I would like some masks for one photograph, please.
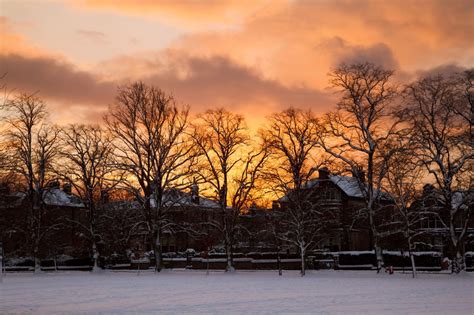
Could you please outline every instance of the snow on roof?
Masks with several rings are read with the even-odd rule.
[[[58,188],[46,188],[43,192],[43,201],[46,205],[53,206],[60,206],[75,207],[80,208],[85,206],[79,197],[69,194]],[[16,196],[15,205],[21,204],[27,195],[25,192],[15,192],[10,195]]]
[[[470,191],[458,191],[453,193],[451,203],[453,209],[464,208],[466,208],[473,202],[474,192]]]
[[[162,199],[163,205],[168,207],[173,206],[189,206],[193,207],[214,208],[219,208],[219,204],[212,200],[199,196],[199,203],[196,203],[193,199],[193,195],[189,193],[176,189],[170,189],[164,193]],[[151,199],[151,206],[155,206],[155,201],[153,197]]]
[[[456,191],[452,192],[451,203],[451,209],[465,209],[470,206],[471,206],[474,200],[474,190],[466,190],[464,191]],[[423,192],[422,198],[434,198],[442,207],[445,203],[445,197],[442,190],[432,187]]]
[[[365,198],[359,182],[357,178],[351,176],[329,175],[329,180],[342,190],[348,197],[357,198]],[[312,180],[307,183],[306,188],[312,188],[319,184],[323,180],[318,178]],[[382,198],[390,201],[391,197],[388,193],[382,192]],[[277,200],[281,202],[289,200],[286,195]]]
[[[346,176],[329,176],[329,179],[343,191],[346,195],[350,197],[363,198],[364,196],[361,189],[358,179],[354,177]]]
[[[347,196],[357,198],[364,198],[364,194],[361,188],[367,188],[367,184],[360,185],[359,181],[357,178],[350,176],[345,176],[329,175],[329,179],[343,191]],[[375,190],[375,195],[381,194],[381,198],[386,200],[390,200],[393,198],[387,193],[383,192],[379,190]]]
[[[43,199],[46,204],[52,206],[57,206],[78,207],[84,207],[83,202],[76,196],[69,194],[58,188],[50,188],[45,190],[43,195]]]

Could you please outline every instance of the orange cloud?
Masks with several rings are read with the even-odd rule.
[[[86,0],[77,2],[81,7],[105,10],[110,10],[123,13],[151,17],[155,16],[172,24],[186,28],[197,29],[202,29],[211,27],[238,24],[247,17],[252,15],[261,7],[268,4],[268,0],[256,0],[252,1],[244,0],[217,0],[195,1],[152,0],[143,0],[139,1],[133,0]]]
[[[103,81],[92,74],[78,69],[73,64],[51,57],[28,57],[15,54],[10,54],[6,55],[0,55],[0,73],[6,73],[7,75],[5,79],[8,86],[24,92],[31,93],[37,92],[40,96],[60,101],[67,104],[101,104],[106,105],[112,101],[116,88],[116,84],[111,82]]]
[[[371,61],[396,70],[404,80],[419,72],[450,63],[465,67],[474,65],[474,48],[472,41],[474,2],[459,0],[448,3],[438,0],[421,2],[403,1],[257,1],[185,1],[100,1],[90,0],[77,2],[67,9],[77,11],[80,16],[105,12],[119,18],[128,15],[158,21],[157,25],[169,23],[182,29],[171,44],[159,46],[148,45],[142,50],[131,40],[125,56],[117,49],[104,60],[85,68],[67,56],[58,56],[46,47],[39,49],[27,43],[22,35],[14,33],[8,20],[0,20],[2,43],[2,69],[8,68],[11,85],[30,91],[38,90],[48,98],[86,116],[89,110],[93,119],[113,101],[117,85],[139,79],[154,84],[175,95],[178,100],[192,106],[195,111],[216,106],[224,106],[252,117],[263,117],[271,112],[292,105],[326,111],[335,105],[334,97],[326,88],[328,84],[327,73],[340,62]],[[106,42],[112,46],[119,36],[112,28],[107,31],[107,37],[85,19],[83,24],[70,26],[70,33],[96,43]],[[151,27],[145,37],[157,42],[155,30]]]
[[[118,86],[134,80],[141,80],[159,87],[175,96],[182,103],[191,105],[193,112],[197,113],[211,107],[224,106],[237,112],[262,118],[270,112],[278,111],[289,106],[311,108],[321,112],[328,109],[334,102],[330,93],[303,86],[287,87],[276,81],[265,79],[252,69],[241,66],[222,56],[215,56],[208,58],[191,57],[181,52],[172,51],[166,57],[166,67],[162,67],[160,62],[146,61],[145,65],[154,70],[147,73],[105,81],[96,74],[77,69],[73,64],[46,57],[28,57],[17,55],[0,55],[0,71],[8,73],[6,79],[8,86],[31,93],[36,92],[40,96],[50,100],[64,111],[68,108],[82,113],[77,118],[89,120],[97,116],[96,112],[104,112],[113,101]],[[127,68],[139,68],[143,60],[130,57],[125,63],[122,57],[115,64],[118,69],[128,63]],[[90,118],[84,113],[88,107],[91,113]],[[113,61],[109,61],[108,67],[113,69]]]
[[[241,112],[267,114],[271,111],[280,110],[291,105],[308,108],[312,107],[318,110],[328,109],[331,105],[329,93],[304,86],[286,86],[277,81],[264,78],[256,71],[238,64],[222,56],[214,56],[207,58],[190,57],[185,55],[180,55],[173,60],[174,64],[166,70],[149,76],[146,80],[171,92],[188,103],[202,108],[220,106],[227,106]],[[260,107],[263,103],[267,107]]]
[[[474,13],[474,1],[454,1],[453,5],[440,1],[419,2],[399,1],[392,2],[378,1],[293,1],[250,16],[238,30],[204,32],[187,36],[173,46],[198,55],[225,55],[238,62],[258,69],[267,77],[289,85],[304,83],[313,87],[321,88],[327,85],[326,75],[332,66],[346,57],[352,58],[357,53],[365,50],[373,55],[375,47],[383,48],[379,53],[376,60],[389,65],[410,72],[425,68],[430,68],[447,62],[474,63],[474,48],[471,42],[474,21],[471,17]],[[381,60],[383,51],[387,60]]]
[[[6,54],[10,53],[17,52],[28,55],[37,55],[41,53],[39,49],[27,43],[27,42],[23,36],[13,31],[13,24],[8,18],[4,16],[0,16],[0,54]]]

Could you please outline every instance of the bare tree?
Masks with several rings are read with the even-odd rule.
[[[59,168],[59,173],[67,182],[73,186],[75,191],[83,201],[87,210],[87,214],[88,222],[71,222],[81,226],[90,241],[93,260],[93,271],[100,269],[98,265],[99,257],[98,243],[102,240],[97,226],[102,208],[101,200],[103,200],[103,194],[107,194],[119,181],[121,176],[114,171],[112,160],[113,152],[113,148],[110,137],[98,126],[86,125],[70,125],[62,130],[62,138],[64,145],[61,154],[64,163]]]
[[[110,254],[118,254],[119,257],[126,257],[130,255],[134,249],[130,247],[132,245],[130,241],[136,236],[139,231],[137,228],[144,225],[141,223],[144,222],[143,213],[135,201],[129,197],[122,194],[114,197],[116,191],[112,191],[109,201],[104,207],[101,219],[101,237],[106,245],[105,250]]]
[[[268,126],[260,132],[264,144],[271,151],[271,168],[265,173],[277,196],[282,196],[273,211],[274,222],[278,224],[274,228],[276,237],[281,240],[297,247],[301,257],[301,276],[305,276],[305,259],[307,250],[316,245],[321,238],[321,231],[324,226],[324,209],[318,204],[318,197],[315,190],[311,189],[309,183],[312,178],[314,171],[318,169],[317,160],[318,135],[321,130],[320,123],[311,112],[291,108],[280,113],[274,114],[269,118]]]
[[[466,132],[464,140],[469,146],[474,147],[473,131],[474,119],[474,68],[457,74],[454,79],[455,79],[456,87],[457,91],[456,95],[457,99],[454,103],[453,110],[454,112],[463,123],[467,127],[465,131]]]
[[[7,74],[0,75],[0,91],[3,95],[0,96],[0,155],[0,173],[2,176],[4,172],[8,171],[7,164],[7,153],[6,155],[7,147],[7,124],[5,123],[7,112],[6,106],[9,101],[9,95],[7,90],[6,85],[3,81],[6,75]]]
[[[12,172],[19,174],[23,177],[25,186],[25,194],[28,206],[28,212],[26,226],[22,229],[26,236],[29,249],[35,260],[35,270],[40,271],[39,254],[40,246],[47,235],[54,229],[58,227],[60,223],[45,225],[45,219],[46,211],[44,201],[45,194],[47,193],[45,189],[53,173],[53,163],[58,153],[58,130],[48,125],[45,119],[47,115],[44,103],[37,97],[33,95],[21,94],[7,104],[7,108],[10,114],[7,121],[9,129],[7,134],[9,151],[7,166]]]
[[[353,174],[356,174],[365,199],[365,207],[361,209],[360,216],[368,221],[371,246],[376,251],[378,270],[379,272],[383,263],[380,242],[382,236],[378,228],[377,213],[385,210],[380,201],[383,196],[382,192],[382,184],[387,172],[387,163],[391,157],[398,149],[391,150],[385,145],[397,132],[398,121],[393,122],[391,105],[397,93],[397,89],[391,82],[393,71],[384,69],[369,63],[362,63],[349,65],[343,64],[337,68],[330,74],[332,86],[340,92],[341,98],[337,106],[337,110],[326,115],[326,129],[324,135],[319,141],[322,147],[330,154],[346,164]]]
[[[143,223],[149,231],[149,237],[153,245],[157,271],[162,270],[161,237],[164,230],[169,228],[173,224],[166,218],[169,207],[162,202],[166,190],[184,185],[193,156],[193,149],[185,133],[188,123],[188,108],[178,108],[173,97],[155,87],[148,86],[141,82],[119,88],[116,104],[112,106],[106,120],[110,133],[116,139],[114,153],[119,161],[118,166],[127,172],[132,177],[128,188],[135,191],[136,195],[142,206],[145,219]]]
[[[419,147],[418,160],[433,178],[441,194],[441,198],[444,205],[439,217],[449,235],[453,249],[453,271],[458,272],[464,268],[464,262],[463,251],[469,225],[472,221],[472,192],[465,194],[466,190],[472,189],[472,162],[474,155],[472,148],[472,79],[460,80],[458,75],[454,77],[442,75],[424,77],[409,85],[405,91],[406,106],[404,116],[414,129],[414,133]],[[459,200],[457,196],[466,195]]]
[[[406,241],[406,247],[411,261],[413,279],[416,277],[416,267],[413,253],[421,236],[425,235],[428,232],[422,228],[424,223],[434,215],[423,207],[419,208],[413,207],[413,203],[417,200],[417,196],[418,190],[422,183],[423,177],[423,171],[415,158],[417,149],[411,134],[407,134],[402,141],[395,144],[401,148],[392,156],[388,162],[386,179],[387,185],[394,202],[395,210],[392,220],[386,224],[390,226],[389,232],[393,234],[401,234]]]
[[[199,121],[194,126],[192,136],[200,154],[200,162],[195,172],[199,179],[207,185],[209,196],[218,202],[221,211],[216,220],[211,220],[210,224],[222,234],[226,255],[226,271],[234,271],[232,256],[236,232],[241,227],[239,223],[239,215],[244,208],[248,206],[262,167],[267,156],[265,150],[249,151],[250,143],[243,116],[229,112],[221,108],[207,111],[199,117]]]

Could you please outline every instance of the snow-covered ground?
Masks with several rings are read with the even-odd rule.
[[[416,280],[408,274],[378,274],[368,271],[310,271],[305,278],[300,278],[297,271],[286,271],[281,278],[273,271],[238,272],[232,273],[212,272],[207,276],[205,271],[167,271],[157,274],[150,272],[117,272],[108,271],[98,274],[87,272],[60,272],[35,275],[30,273],[9,273],[0,284],[0,314],[135,314],[139,313],[154,314],[224,314],[237,313],[254,314],[297,313],[326,314],[386,314],[474,314],[474,274],[451,275],[445,274],[420,274]]]

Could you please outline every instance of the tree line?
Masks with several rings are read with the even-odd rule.
[[[243,116],[222,108],[212,109],[195,116],[190,114],[189,106],[180,106],[174,97],[157,87],[138,82],[119,87],[115,101],[110,107],[102,125],[86,124],[55,125],[49,121],[47,107],[38,94],[5,95],[2,108],[0,168],[2,181],[25,193],[28,208],[22,227],[28,250],[39,266],[39,250],[46,238],[62,222],[44,223],[45,212],[44,193],[50,182],[59,180],[70,184],[74,193],[81,199],[87,211],[87,222],[71,222],[81,226],[83,235],[88,241],[95,269],[99,260],[98,242],[103,238],[98,223],[104,215],[104,197],[115,194],[117,199],[125,198],[120,192],[138,202],[141,214],[123,213],[129,220],[128,229],[144,228],[152,242],[157,271],[162,269],[162,232],[179,228],[179,222],[171,221],[168,212],[173,207],[163,198],[170,189],[190,190],[199,184],[205,196],[214,200],[219,206],[218,214],[206,223],[220,233],[220,241],[226,254],[227,270],[233,270],[232,253],[240,225],[238,217],[254,203],[267,206],[269,201],[286,196],[285,207],[274,207],[269,225],[277,245],[283,242],[294,245],[302,257],[301,271],[304,276],[306,252],[319,244],[335,220],[330,207],[322,206],[307,189],[318,168],[329,165],[335,172],[356,174],[363,196],[364,206],[359,209],[353,219],[366,221],[371,237],[371,245],[376,254],[379,270],[382,263],[381,241],[389,234],[402,233],[409,252],[415,251],[419,235],[427,232],[420,229],[420,223],[434,217],[441,223],[454,249],[453,270],[458,272],[464,268],[463,253],[466,242],[470,242],[468,230],[472,222],[472,191],[474,70],[448,74],[426,75],[404,85],[395,83],[394,71],[370,63],[340,64],[329,75],[331,87],[339,94],[335,110],[317,116],[313,111],[292,107],[270,115],[255,136],[250,133]],[[426,207],[414,211],[411,206],[425,183],[431,183],[444,203],[438,210]],[[379,220],[385,206],[381,200],[385,192],[390,193],[394,209],[389,218]],[[456,193],[464,196],[460,204]],[[5,223],[4,238],[10,223]]]

